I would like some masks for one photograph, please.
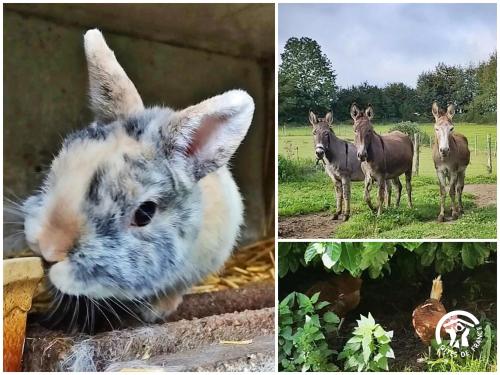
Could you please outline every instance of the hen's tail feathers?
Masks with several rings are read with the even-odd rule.
[[[433,280],[433,282],[430,297],[432,299],[438,300],[439,301],[441,299],[443,291],[443,287],[441,277],[441,275],[438,276],[438,277]]]

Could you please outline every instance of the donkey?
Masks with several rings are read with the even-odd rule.
[[[433,145],[432,152],[433,159],[440,187],[440,212],[437,219],[440,223],[444,221],[444,216],[446,192],[446,177],[449,181],[449,193],[452,204],[452,219],[456,220],[463,211],[462,200],[462,194],[464,186],[465,171],[470,161],[470,153],[467,138],[461,134],[453,133],[454,126],[452,120],[455,113],[455,108],[452,104],[448,106],[446,113],[440,110],[438,105],[435,101],[432,106],[432,112],[435,119],[435,141]],[[458,206],[455,198],[458,194]]]
[[[404,173],[406,178],[406,187],[408,198],[408,206],[412,209],[411,185],[413,154],[413,145],[409,137],[405,134],[399,131],[395,131],[385,135],[380,135],[375,132],[371,123],[374,113],[371,105],[368,106],[364,112],[359,109],[356,104],[352,104],[350,112],[351,116],[354,121],[355,145],[357,152],[357,156],[360,161],[366,162],[364,199],[371,210],[375,211],[370,198],[370,192],[373,181],[377,182],[379,188],[378,195],[378,206],[377,204],[378,216],[382,212],[384,197],[384,191],[390,183],[386,180],[391,180],[397,190],[396,201],[397,208],[400,202],[402,187],[398,177]]]
[[[341,215],[343,221],[348,221],[350,214],[350,203],[351,181],[364,181],[364,175],[360,162],[356,156],[356,150],[353,144],[340,139],[335,134],[331,128],[332,120],[332,113],[328,112],[324,118],[319,118],[311,111],[309,114],[309,121],[313,128],[315,152],[317,159],[324,160],[325,170],[335,184],[336,200],[336,211],[333,216],[333,220],[337,220]]]

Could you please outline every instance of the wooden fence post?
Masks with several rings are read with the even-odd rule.
[[[487,149],[488,153],[487,166],[487,170],[490,175],[492,172],[492,154],[491,141],[491,137],[489,133],[487,136]]]
[[[419,135],[420,134],[416,133],[414,135],[414,163],[413,174],[414,176],[418,176],[419,172]]]

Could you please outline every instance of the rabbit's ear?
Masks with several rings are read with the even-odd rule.
[[[182,155],[192,160],[194,165],[194,174],[196,179],[200,179],[209,173],[214,171],[228,162],[244,138],[251,123],[254,110],[254,101],[249,94],[241,90],[233,90],[220,95],[216,96],[176,113],[175,123],[163,131],[167,148],[171,150],[180,150]]]
[[[108,123],[144,109],[143,103],[134,85],[116,59],[112,50],[108,47],[104,38],[99,30],[95,29],[86,32],[84,36],[84,44],[88,67],[89,79],[90,102],[91,108],[97,120],[101,122]]]

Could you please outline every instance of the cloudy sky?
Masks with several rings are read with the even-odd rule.
[[[343,87],[359,84],[364,81],[381,86],[389,82],[403,82],[415,88],[418,73],[432,69],[438,63],[466,65],[484,60],[496,49],[496,4],[279,4],[279,47],[282,54],[286,40],[291,37],[310,37],[318,42],[332,63],[337,75],[337,84]]]

